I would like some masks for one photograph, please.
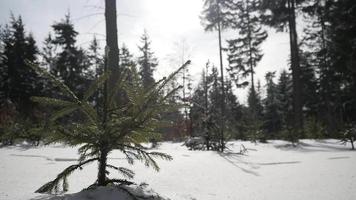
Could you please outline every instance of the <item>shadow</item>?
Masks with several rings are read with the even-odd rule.
[[[63,196],[47,195],[42,195],[35,197],[28,200],[65,200],[65,197]]]
[[[255,164],[264,165],[276,165],[291,164],[297,164],[302,162],[298,161],[288,161],[286,162],[277,162],[263,163],[257,163]]]
[[[248,169],[245,168],[238,165],[238,163],[244,164],[255,169],[259,167],[257,167],[252,164],[248,162],[242,161],[239,156],[240,156],[243,154],[230,152],[224,153],[219,152],[218,155],[230,163],[234,166],[238,168],[244,172],[255,176],[260,176],[259,173],[256,172],[252,170]]]
[[[40,146],[36,146],[32,144],[21,143],[21,144],[10,145],[6,145],[0,146],[0,148],[5,149],[11,149],[11,150],[13,149],[21,151],[26,151],[30,149],[36,149],[42,147]]]
[[[112,157],[108,157],[108,159],[113,160],[126,160],[126,158],[120,158]]]
[[[39,155],[29,155],[15,154],[10,154],[10,156],[23,157],[38,158],[42,158],[49,161],[53,161],[54,160],[50,158],[45,156]]]
[[[327,158],[330,160],[339,159],[348,159],[351,157],[347,156],[342,156],[338,157],[331,157]]]
[[[59,162],[69,162],[78,161],[78,159],[70,158],[54,158],[54,161]]]
[[[23,157],[37,158],[41,158],[46,160],[49,161],[63,162],[67,162],[78,161],[78,159],[70,158],[55,158],[53,159],[49,157],[40,155],[31,155],[15,154],[10,154],[10,156]]]
[[[286,151],[297,151],[305,153],[312,152],[330,152],[341,151],[339,152],[346,151],[350,151],[350,148],[341,144],[337,142],[317,141],[318,142],[312,144],[303,142],[304,141],[300,141],[299,143],[292,145],[294,144],[288,144],[274,145],[275,148]],[[336,145],[341,145],[339,146],[334,146]]]

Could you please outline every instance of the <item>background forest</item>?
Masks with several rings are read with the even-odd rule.
[[[343,138],[345,132],[355,124],[356,116],[356,72],[355,3],[350,0],[317,0],[309,1],[281,0],[277,1],[259,0],[238,1],[234,0],[206,0],[201,15],[202,23],[206,31],[215,31],[219,33],[221,61],[219,67],[207,61],[199,78],[189,75],[189,68],[184,69],[170,85],[171,89],[180,85],[184,87],[169,98],[169,102],[173,105],[181,104],[168,111],[162,111],[159,118],[170,123],[156,129],[162,136],[151,140],[170,140],[179,141],[189,136],[193,137],[200,136],[219,143],[223,146],[224,140],[235,139],[258,141],[265,141],[269,139],[284,139],[294,142],[301,138]],[[95,36],[91,42],[89,48],[84,49],[77,42],[77,33],[69,12],[51,26],[52,30],[44,41],[35,41],[34,37],[26,28],[21,16],[10,15],[9,23],[1,25],[0,44],[0,120],[0,138],[3,145],[13,144],[16,140],[26,140],[37,144],[47,136],[46,131],[40,131],[52,111],[30,100],[32,96],[62,97],[62,93],[45,79],[36,74],[32,68],[28,66],[28,62],[36,63],[59,79],[81,98],[91,82],[102,74],[105,63],[105,51],[103,45]],[[271,71],[265,74],[265,84],[261,84],[254,76],[258,63],[263,56],[261,45],[268,36],[266,29],[288,32],[290,39],[290,57],[289,66],[282,72]],[[158,64],[148,33],[145,31],[137,40],[139,55],[133,55],[124,43],[120,45],[118,66],[122,69],[135,67],[139,75],[139,84],[147,89],[156,82],[153,75]],[[236,93],[236,88],[248,88],[247,105],[239,102]],[[236,32],[236,38],[223,41],[220,33],[225,30]],[[296,32],[296,19],[302,19],[309,22],[302,32]],[[100,93],[90,99],[94,106],[100,101]],[[192,83],[192,78],[201,80],[196,84]],[[227,54],[227,60],[223,60],[221,54]],[[60,120],[71,122],[64,117]]]

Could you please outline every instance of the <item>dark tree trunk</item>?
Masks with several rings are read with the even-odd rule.
[[[248,36],[249,60],[249,62],[251,81],[251,95],[253,99],[253,101],[251,107],[253,118],[253,120],[257,121],[257,98],[254,82],[254,67],[256,66],[253,58],[252,49],[252,45],[251,30],[250,19],[250,15],[248,12],[247,17]],[[247,9],[248,7],[249,1],[246,1]]]
[[[115,83],[115,81],[119,78],[120,74],[119,63],[119,56],[118,58],[119,52],[118,48],[117,27],[116,2],[116,0],[105,0],[105,9],[106,31],[106,48],[108,48],[106,54],[107,52],[107,62],[108,70],[110,70],[111,74],[110,79],[109,77],[108,85],[109,89],[112,88]]]
[[[120,72],[118,64],[119,64],[119,57],[117,33],[116,6],[116,0],[105,0],[105,9],[106,31],[106,52],[105,59],[105,73],[109,70],[111,74],[109,78],[105,83],[104,94],[103,117],[102,121],[104,128],[107,122],[108,112],[107,114],[108,106],[108,94],[111,94],[115,84],[116,80],[120,78]],[[108,147],[106,142],[102,142],[100,146],[100,152],[97,181],[99,186],[106,186],[106,176],[107,158],[109,151]]]
[[[221,80],[221,88],[222,92],[221,99],[221,119],[220,138],[220,151],[223,152],[225,147],[224,136],[224,132],[225,120],[224,122],[225,114],[225,96],[224,77],[223,68],[222,53],[221,34],[221,30],[220,21],[218,24],[218,28],[219,46],[219,52],[220,62]]]
[[[208,128],[208,88],[207,81],[208,67],[209,63],[210,62],[206,63],[206,67],[204,75],[204,108],[205,109],[204,112],[204,129],[206,138],[206,144],[207,150],[210,150],[210,134]]]
[[[105,186],[106,184],[106,174],[107,158],[108,154],[107,150],[105,146],[102,146],[100,150],[99,164],[98,171],[98,177],[97,182],[98,180],[98,186]]]
[[[289,32],[290,38],[291,60],[292,77],[293,87],[293,99],[294,121],[294,133],[297,134],[293,137],[298,138],[301,134],[303,130],[303,117],[302,108],[301,87],[300,72],[299,51],[297,35],[296,27],[295,4],[295,0],[288,0],[289,18]]]

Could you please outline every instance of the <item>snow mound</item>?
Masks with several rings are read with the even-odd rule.
[[[92,199],[99,200],[119,200],[117,199],[124,200],[139,200],[143,199],[148,200],[169,200],[168,198],[164,198],[160,196],[152,190],[146,188],[146,185],[142,185],[138,186],[131,187],[127,186],[112,186],[102,187],[104,186],[84,190],[80,192],[72,194],[67,194],[59,196],[43,196],[32,200],[94,200]]]

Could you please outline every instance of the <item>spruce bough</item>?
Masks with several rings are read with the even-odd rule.
[[[79,151],[80,156],[77,164],[69,166],[65,170],[58,174],[56,178],[39,188],[36,192],[41,193],[57,193],[68,189],[67,177],[76,170],[92,162],[98,162],[98,174],[97,179],[93,186],[105,186],[109,184],[132,184],[125,179],[109,178],[109,168],[121,173],[124,178],[133,178],[134,172],[129,169],[112,165],[107,160],[109,154],[114,150],[120,150],[125,156],[129,164],[133,164],[137,160],[142,162],[148,167],[152,167],[154,170],[159,171],[159,167],[154,158],[160,158],[166,160],[172,160],[171,156],[164,153],[149,151],[140,144],[146,142],[157,134],[155,131],[160,124],[159,115],[164,111],[170,109],[171,105],[166,101],[169,97],[182,87],[180,85],[164,95],[162,95],[164,87],[183,69],[191,63],[188,61],[176,71],[166,78],[166,77],[157,82],[150,89],[144,89],[139,80],[139,75],[134,68],[124,71],[115,83],[115,87],[107,89],[107,81],[111,72],[105,73],[93,82],[82,98],[80,99],[63,83],[45,70],[31,63],[29,63],[37,72],[49,79],[54,85],[60,89],[64,97],[63,99],[44,97],[32,97],[33,101],[46,106],[53,106],[57,111],[53,113],[46,124],[46,129],[50,131],[46,139],[46,143],[62,142],[72,146],[80,146]],[[104,96],[103,105],[98,106],[102,109],[97,109],[89,99],[99,90],[103,90]],[[80,119],[72,119],[73,113],[81,114],[85,117]],[[124,102],[118,100],[117,96],[125,96],[126,101]],[[132,80],[128,81],[126,73],[132,75]],[[61,119],[66,118],[65,123]]]

